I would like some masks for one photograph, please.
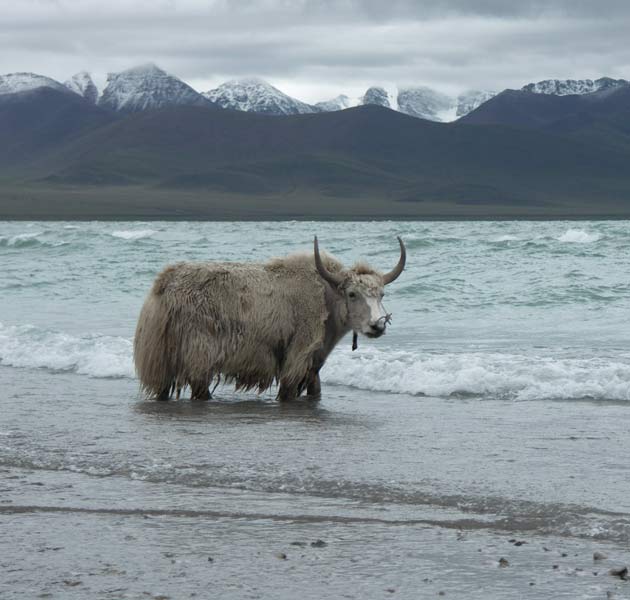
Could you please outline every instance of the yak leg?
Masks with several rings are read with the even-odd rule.
[[[159,401],[167,401],[170,399],[171,395],[171,386],[170,384],[165,388],[157,395],[156,399]]]
[[[306,384],[307,386],[307,396],[319,397],[321,394],[321,384],[319,374],[319,370],[312,369],[307,376]]]
[[[278,392],[277,399],[281,402],[287,402],[295,400],[297,398],[298,394],[297,386],[294,384],[289,384],[286,382],[280,381],[280,387]]]
[[[204,383],[197,383],[191,383],[191,400],[197,400],[206,401],[210,399],[210,395],[209,388],[208,384]]]

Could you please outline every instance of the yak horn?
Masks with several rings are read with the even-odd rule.
[[[388,273],[383,275],[383,281],[385,285],[391,283],[399,277],[403,270],[405,266],[406,260],[406,249],[404,244],[400,236],[397,236],[400,246],[400,258],[398,263],[394,269]]]
[[[330,284],[334,288],[338,287],[342,280],[342,278],[336,275],[329,272],[324,266],[320,256],[317,235],[314,238],[314,253],[315,263],[317,270],[322,278]]]

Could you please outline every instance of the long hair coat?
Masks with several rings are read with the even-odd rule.
[[[325,296],[325,285],[317,271],[312,255],[300,254],[272,260],[266,264],[238,263],[179,263],[166,267],[158,276],[142,308],[134,338],[134,362],[143,390],[149,395],[158,396],[175,384],[202,389],[221,376],[224,381],[233,382],[237,389],[267,389],[275,382],[297,386],[303,381],[312,366],[314,353],[322,347],[328,313]],[[343,266],[331,256],[323,255],[326,268],[333,273],[339,273]]]

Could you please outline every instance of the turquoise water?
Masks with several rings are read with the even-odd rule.
[[[349,383],[362,389],[443,396],[452,394],[508,397],[516,399],[557,398],[630,399],[630,277],[630,222],[290,223],[91,223],[0,223],[0,256],[4,266],[0,276],[0,363],[6,366],[65,370],[93,377],[132,377],[131,340],[139,308],[154,277],[165,264],[181,260],[261,261],[298,250],[310,251],[312,236],[318,233],[324,247],[349,264],[362,257],[382,269],[390,269],[397,260],[396,234],[404,236],[410,256],[405,274],[388,289],[386,307],[395,317],[386,337],[376,341],[363,340],[357,353],[346,352],[350,342],[344,342],[323,371],[323,380],[336,384]]]
[[[124,598],[173,597],[270,598],[409,598],[446,596],[471,600],[494,598],[583,598],[624,597],[628,584],[607,574],[610,568],[627,564],[630,539],[630,287],[630,222],[288,223],[4,223],[0,225],[0,526],[11,553],[0,551],[0,565],[8,574],[0,583],[2,597]],[[385,308],[394,315],[385,337],[359,340],[359,350],[351,352],[351,337],[343,339],[322,370],[322,401],[278,404],[273,389],[259,396],[220,386],[211,402],[155,402],[140,397],[132,363],[132,337],[139,310],[156,274],[168,263],[183,260],[258,261],[311,248],[316,233],[322,247],[349,264],[361,258],[386,271],[398,261],[397,234],[403,237],[408,247],[408,268],[386,291]],[[594,550],[610,556],[603,564],[593,564]],[[512,566],[498,567],[501,556]]]

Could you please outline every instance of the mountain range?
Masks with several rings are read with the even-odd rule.
[[[306,105],[298,110],[286,95],[258,79],[226,84],[222,93],[200,93],[151,64],[110,76],[103,94],[97,95],[90,75],[81,72],[63,84],[42,76],[14,74],[0,78],[0,218],[298,218],[331,217],[358,218],[500,216],[630,216],[630,86],[624,80],[596,80],[592,89],[574,81],[576,94],[565,94],[567,83],[537,85],[537,89],[506,90],[485,99],[453,123],[434,122],[402,112],[457,113],[458,105],[441,95],[419,88],[390,91],[377,87],[369,89],[360,102],[338,97],[337,109]],[[224,107],[219,101],[228,89],[234,92]],[[267,99],[262,103],[250,103],[258,95]],[[470,106],[484,95],[472,96]]]
[[[343,94],[332,99],[311,105],[291,97],[260,78],[249,78],[230,80],[211,90],[200,93],[176,77],[150,63],[108,75],[105,87],[100,94],[89,73],[83,71],[73,76],[63,84],[45,76],[32,73],[13,73],[0,77],[0,94],[22,91],[44,87],[61,90],[66,88],[103,107],[126,113],[177,105],[207,106],[211,104],[223,108],[274,115],[306,114],[339,110],[361,105],[379,105],[416,117],[439,122],[450,122],[467,115],[496,95],[496,91],[482,90],[471,90],[456,96],[449,96],[425,86],[400,86],[391,92],[380,86],[369,87],[362,96],[353,98]],[[604,77],[596,80],[562,80],[552,79],[524,85],[520,90],[543,95],[581,95],[630,85],[627,80]]]

